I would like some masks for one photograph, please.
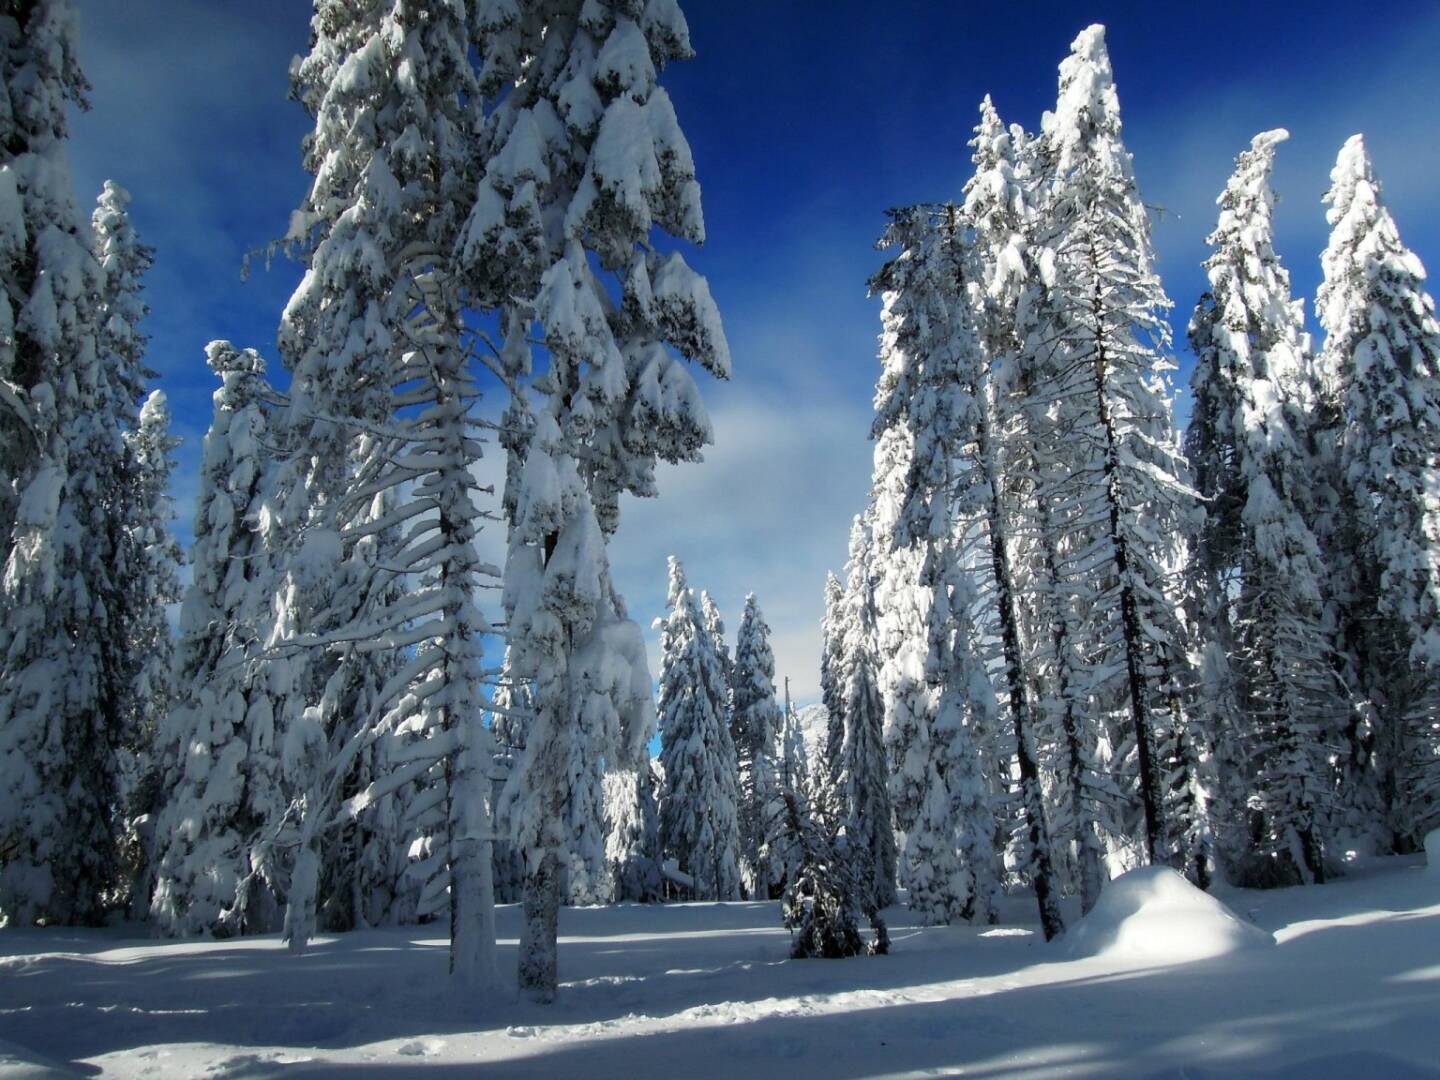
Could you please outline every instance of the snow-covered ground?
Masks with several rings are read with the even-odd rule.
[[[374,931],[320,939],[308,955],[293,958],[273,939],[186,943],[136,941],[117,931],[0,931],[0,1075],[213,1076],[403,1075],[412,1070],[491,1077],[824,1077],[963,1075],[1002,1080],[1057,1076],[1380,1078],[1440,1077],[1440,881],[1417,857],[1370,861],[1341,881],[1321,887],[1222,894],[1228,907],[1275,938],[1226,927],[1224,909],[1193,904],[1172,883],[1150,879],[1100,915],[1113,923],[1086,946],[1042,943],[1023,898],[1010,898],[999,928],[919,928],[901,908],[891,912],[893,955],[844,961],[790,961],[776,905],[736,903],[568,910],[562,915],[562,1000],[551,1008],[504,1000],[447,1001],[446,943],[436,932]],[[1211,934],[1222,956],[1166,966],[1159,922],[1176,914],[1180,937]],[[502,963],[513,966],[519,912],[501,912]]]

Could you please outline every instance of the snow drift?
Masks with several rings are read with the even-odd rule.
[[[1272,935],[1239,918],[1220,901],[1197,888],[1169,867],[1151,866],[1133,870],[1110,882],[1089,914],[1071,928],[1060,941],[1069,958],[1097,957],[1160,964],[1189,962],[1275,944]]]

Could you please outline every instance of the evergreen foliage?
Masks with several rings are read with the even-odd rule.
[[[678,560],[669,560],[669,616],[657,622],[661,630],[661,660],[659,690],[660,761],[664,778],[659,807],[659,842],[664,856],[675,859],[680,871],[693,877],[695,899],[732,900],[741,898],[741,883],[738,817],[738,766],[734,745],[721,708],[727,693],[719,656]]]
[[[1440,582],[1434,553],[1440,540],[1440,512],[1432,482],[1440,456],[1440,332],[1421,261],[1405,247],[1387,208],[1362,138],[1355,135],[1341,148],[1326,197],[1331,236],[1321,261],[1325,277],[1315,304],[1326,338],[1317,364],[1320,386],[1318,433],[1336,493],[1335,511],[1322,524],[1322,539],[1337,586],[1340,632],[1363,710],[1348,733],[1352,760],[1373,769],[1381,818],[1370,827],[1382,846],[1411,851],[1435,822],[1440,791],[1436,666],[1440,658]]]

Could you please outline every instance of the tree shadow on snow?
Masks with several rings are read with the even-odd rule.
[[[421,1040],[385,1052],[392,1060],[329,1066],[278,1061],[273,1052],[236,1056],[219,1076],[328,1075],[370,1071],[473,1074],[479,1062],[450,1065],[423,1060],[448,1039],[506,1031],[486,1043],[514,1056],[484,1063],[485,1076],[633,1076],[677,1069],[694,1076],[785,1073],[845,1080],[892,1068],[940,1070],[1001,1079],[1037,1069],[1198,1079],[1243,1074],[1275,1060],[1309,1063],[1293,1076],[1433,1077],[1404,1064],[1434,1050],[1433,1017],[1440,1014],[1440,978],[1426,973],[1435,951],[1414,955],[1417,941],[1440,941],[1440,919],[1421,911],[1354,925],[1313,928],[1281,946],[1290,983],[1274,976],[1271,950],[1165,969],[1099,973],[1082,963],[1031,986],[1032,967],[1064,959],[1037,935],[985,937],[986,928],[917,929],[903,912],[893,913],[894,956],[840,961],[791,961],[776,904],[568,910],[562,915],[561,1000],[549,1008],[515,1000],[458,1001],[448,982],[443,928],[360,932],[319,941],[305,956],[292,956],[274,939],[167,948],[100,935],[39,933],[22,942],[0,934],[12,960],[0,967],[0,1036],[68,1062],[165,1043],[210,1042],[240,1047],[346,1049],[395,1040]],[[518,912],[509,907],[500,916],[502,978],[514,972]],[[1356,1056],[1356,1045],[1391,1049],[1402,1057]],[[1325,917],[1362,901],[1335,893]],[[635,1032],[650,1019],[677,1030]],[[1416,938],[1417,918],[1438,923]]]

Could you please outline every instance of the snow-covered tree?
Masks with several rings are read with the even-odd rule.
[[[875,393],[876,414],[870,435],[874,441],[872,483],[866,515],[872,565],[866,571],[874,596],[876,677],[884,714],[884,742],[888,755],[889,799],[897,830],[907,833],[915,821],[923,798],[923,779],[929,752],[926,742],[936,694],[926,678],[929,585],[922,580],[923,548],[901,538],[901,514],[914,469],[914,430],[907,423],[904,408],[913,393],[918,358],[898,341],[891,325],[894,315],[888,309],[882,317],[881,356],[882,371]]]
[[[1196,511],[1172,427],[1167,299],[1156,275],[1147,216],[1121,136],[1119,108],[1102,26],[1083,30],[1061,68],[1057,109],[1045,114],[1037,152],[1039,284],[1029,305],[1027,351],[1043,370],[1035,381],[1053,403],[1051,421],[1064,434],[1037,497],[1047,504],[1052,532],[1076,540],[1058,568],[1078,617],[1076,640],[1083,644],[1089,676],[1083,689],[1090,715],[1109,718],[1111,746],[1135,748],[1111,763],[1139,804],[1138,846],[1147,860],[1166,860],[1171,852],[1161,745],[1167,733],[1185,724],[1183,688],[1189,686],[1187,647],[1176,601],[1174,537],[1185,532]]]
[[[822,645],[820,661],[820,678],[822,703],[827,713],[827,728],[821,756],[820,782],[837,792],[842,785],[845,732],[841,688],[839,680],[839,659],[842,640],[844,587],[834,572],[827,572],[824,596],[824,614],[822,622]]]
[[[218,340],[207,347],[207,363],[222,382],[214,397],[214,416],[203,445],[191,556],[193,578],[181,605],[179,641],[175,651],[175,705],[161,721],[156,743],[163,801],[157,813],[155,886],[149,912],[161,930],[173,934],[268,932],[278,928],[281,883],[251,863],[252,844],[261,829],[284,813],[279,747],[274,724],[275,700],[258,658],[269,554],[263,532],[270,465],[270,415],[275,398],[265,383],[263,360],[255,353]]]
[[[129,613],[128,644],[133,663],[131,688],[132,718],[126,725],[129,745],[126,749],[127,788],[124,810],[131,820],[127,828],[127,846],[131,847],[132,875],[136,880],[134,902],[142,911],[148,906],[153,869],[153,815],[158,808],[160,771],[156,755],[159,729],[177,697],[174,676],[175,649],[167,609],[183,598],[178,574],[185,555],[170,530],[173,513],[169,493],[174,451],[180,440],[170,434],[170,412],[164,391],[153,390],[140,410],[138,427],[126,438],[134,472],[131,489],[133,510],[126,525],[131,575],[123,588]]]
[[[1308,521],[1307,493],[1312,473],[1305,448],[1307,344],[1300,301],[1291,300],[1288,277],[1273,248],[1273,194],[1269,181],[1276,146],[1289,136],[1284,130],[1257,134],[1221,195],[1219,224],[1208,240],[1213,252],[1205,264],[1210,284],[1192,319],[1189,337],[1198,362],[1192,380],[1194,406],[1185,446],[1207,512],[1196,557],[1203,633],[1225,648],[1247,730],[1215,732],[1228,746],[1239,740],[1250,744],[1252,801],[1262,815],[1259,855],[1282,860],[1306,880],[1322,878],[1329,793],[1327,744],[1342,726],[1346,709],[1325,609],[1326,565]],[[1223,685],[1207,687],[1207,692],[1227,693]]]
[[[804,806],[796,795],[788,792],[784,799],[786,826],[798,850],[797,867],[786,888],[782,903],[783,923],[792,933],[791,957],[795,959],[817,958],[834,959],[846,958],[865,952],[879,955],[888,951],[888,934],[883,921],[872,908],[869,918],[877,936],[868,947],[859,930],[859,921],[868,902],[854,865],[845,851],[845,839],[840,834],[840,818],[824,807]]]
[[[742,858],[750,897],[769,900],[784,881],[783,862],[778,862],[784,809],[780,801],[782,749],[780,741],[782,718],[774,690],[774,655],[769,642],[769,629],[753,593],[746,597],[730,679],[731,729],[739,766],[740,792],[739,823]]]
[[[606,851],[612,879],[611,892],[616,901],[652,902],[660,899],[662,891],[657,785],[651,763],[647,760],[636,769],[614,771],[605,775],[606,823],[607,832]]]
[[[983,361],[966,372],[970,400],[955,412],[965,425],[956,437],[969,454],[966,516],[980,521],[986,546],[1003,662],[1002,698],[1013,737],[1020,809],[1017,855],[1034,887],[1047,935],[1063,930],[1058,904],[1061,854],[1067,837],[1081,871],[1082,906],[1087,910],[1099,893],[1101,848],[1087,801],[1079,704],[1073,692],[1075,657],[1068,608],[1057,585],[1056,550],[1065,540],[1052,529],[1048,508],[1037,497],[1046,441],[1053,438],[1033,356],[1023,340],[1021,309],[1035,278],[1034,216],[1030,203],[1030,142],[1018,126],[1005,127],[987,96],[971,144],[975,172],[966,186],[963,219],[971,232],[971,252],[958,254],[968,312]],[[1070,796],[1045,802],[1041,755],[1047,743],[1057,744],[1062,767],[1055,771],[1052,789]],[[999,771],[1009,773],[1007,752]]]
[[[284,764],[291,801],[274,845],[294,851],[286,920],[286,936],[299,949],[314,930],[319,900],[331,923],[362,923],[376,907],[368,894],[391,883],[355,879],[355,871],[396,865],[384,848],[400,841],[394,816],[368,817],[371,808],[416,781],[431,789],[408,827],[430,844],[432,874],[418,899],[422,913],[449,903],[452,971],[465,982],[493,979],[494,924],[490,809],[491,736],[483,724],[482,641],[492,630],[475,605],[480,582],[496,572],[480,563],[474,544],[481,518],[473,469],[481,451],[470,416],[478,391],[462,334],[458,238],[475,190],[477,152],[471,140],[482,110],[471,59],[474,26],[460,7],[321,1],[315,10],[311,51],[293,68],[293,92],[316,121],[303,149],[313,182],[286,238],[308,267],[281,320],[280,345],[292,382],[275,510],[287,541],[282,575],[274,586],[273,677],[284,693]]]
[[[141,243],[128,213],[129,193],[112,181],[105,182],[92,217],[91,252],[105,274],[95,313],[99,362],[106,379],[100,406],[109,423],[97,431],[90,451],[96,456],[95,477],[104,505],[97,539],[105,551],[112,594],[104,601],[110,620],[102,665],[103,696],[117,703],[120,801],[118,813],[127,872],[139,894],[133,900],[142,911],[148,900],[146,840],[157,777],[149,758],[157,722],[168,711],[172,651],[165,606],[178,600],[177,570],[181,552],[169,536],[168,482],[172,447],[163,393],[136,416],[147,379],[155,374],[144,364],[148,338],[142,324],[149,311],[143,299],[143,277],[153,263],[153,252]]]
[[[1420,260],[1401,243],[1362,138],[1350,138],[1337,157],[1326,199],[1331,236],[1321,261],[1325,277],[1317,297],[1317,313],[1327,336],[1319,358],[1321,439],[1333,469],[1339,502],[1322,536],[1338,586],[1341,631],[1359,693],[1369,712],[1357,741],[1374,762],[1384,817],[1377,830],[1396,848],[1410,850],[1434,824],[1440,808],[1440,674],[1440,508],[1434,481],[1440,462],[1440,331]]]
[[[844,829],[856,879],[867,909],[881,909],[896,902],[897,854],[887,781],[889,772],[883,736],[884,713],[878,682],[879,663],[876,653],[877,614],[874,586],[869,577],[873,557],[872,540],[860,515],[852,525],[836,675],[845,730],[842,773],[844,781]]]
[[[917,649],[929,698],[919,699],[926,711],[911,711],[918,727],[908,768],[920,770],[913,781],[922,793],[921,811],[906,834],[901,873],[913,907],[935,921],[988,915],[995,891],[994,818],[978,746],[995,730],[995,694],[989,680],[982,633],[975,623],[980,568],[993,573],[1017,661],[1006,673],[1020,694],[1014,722],[1023,749],[1030,753],[1033,733],[1018,656],[1018,640],[1008,566],[1008,522],[1001,513],[988,398],[989,363],[976,330],[969,289],[977,260],[958,207],[915,207],[895,214],[883,244],[900,250],[870,283],[885,294],[885,349],[906,358],[904,380],[882,379],[876,402],[879,415],[907,427],[911,449],[910,467],[897,486],[896,524],[892,542],[918,553],[917,601],[924,623]],[[1036,812],[1034,826],[1044,830],[1043,804],[1037,766],[1021,757]],[[1032,874],[1043,901],[1051,884],[1047,873]],[[1033,850],[1044,853],[1049,845],[1033,844]]]
[[[478,8],[482,93],[499,98],[485,122],[486,165],[461,245],[472,303],[504,314],[496,367],[514,381],[530,373],[527,334],[537,327],[549,364],[530,386],[536,399],[525,416],[509,415],[525,447],[516,453],[506,591],[510,638],[519,672],[531,683],[535,710],[525,751],[506,794],[521,799],[511,819],[524,836],[528,872],[520,986],[549,1001],[556,991],[555,945],[567,806],[580,770],[624,767],[645,745],[644,725],[607,744],[577,710],[581,651],[619,641],[617,627],[633,627],[609,579],[604,544],[617,526],[620,494],[653,495],[655,462],[694,460],[712,432],[684,357],[723,379],[729,372],[729,350],[707,285],[658,234],[698,244],[705,238],[693,159],[658,73],[666,63],[691,56],[687,26],[677,4],[611,4],[578,0],[486,0]]]
[[[5,285],[0,300],[0,499],[0,557],[7,561],[17,540],[17,518],[26,487],[37,473],[64,465],[53,458],[65,387],[57,383],[57,364],[77,348],[92,349],[79,300],[93,294],[96,284],[86,260],[87,241],[70,184],[66,145],[69,107],[87,108],[88,85],[75,56],[76,16],[70,0],[49,0],[8,11],[7,30],[0,45],[0,79],[11,101],[0,120],[0,280]]]
[[[665,856],[675,859],[680,870],[694,878],[696,899],[739,900],[741,884],[738,824],[738,767],[734,743],[720,707],[728,692],[714,643],[678,560],[671,556],[669,563],[669,616],[657,622],[661,630],[661,663],[659,687],[660,760],[664,775],[659,814],[660,847]]]
[[[124,737],[125,703],[130,697],[122,602],[123,530],[113,516],[126,456],[121,424],[134,424],[134,386],[97,341],[96,315],[104,302],[104,272],[90,249],[90,235],[71,191],[65,148],[68,107],[85,104],[87,85],[75,59],[75,13],[66,0],[44,0],[7,11],[0,39],[0,75],[9,105],[0,117],[0,280],[5,285],[0,303],[0,592],[0,760],[0,915],[13,926],[35,922],[95,922],[124,895],[116,832],[120,766],[116,749]]]
[[[780,739],[781,791],[809,792],[812,784],[812,755],[807,745],[805,727],[799,713],[791,699],[788,676],[786,677]]]

